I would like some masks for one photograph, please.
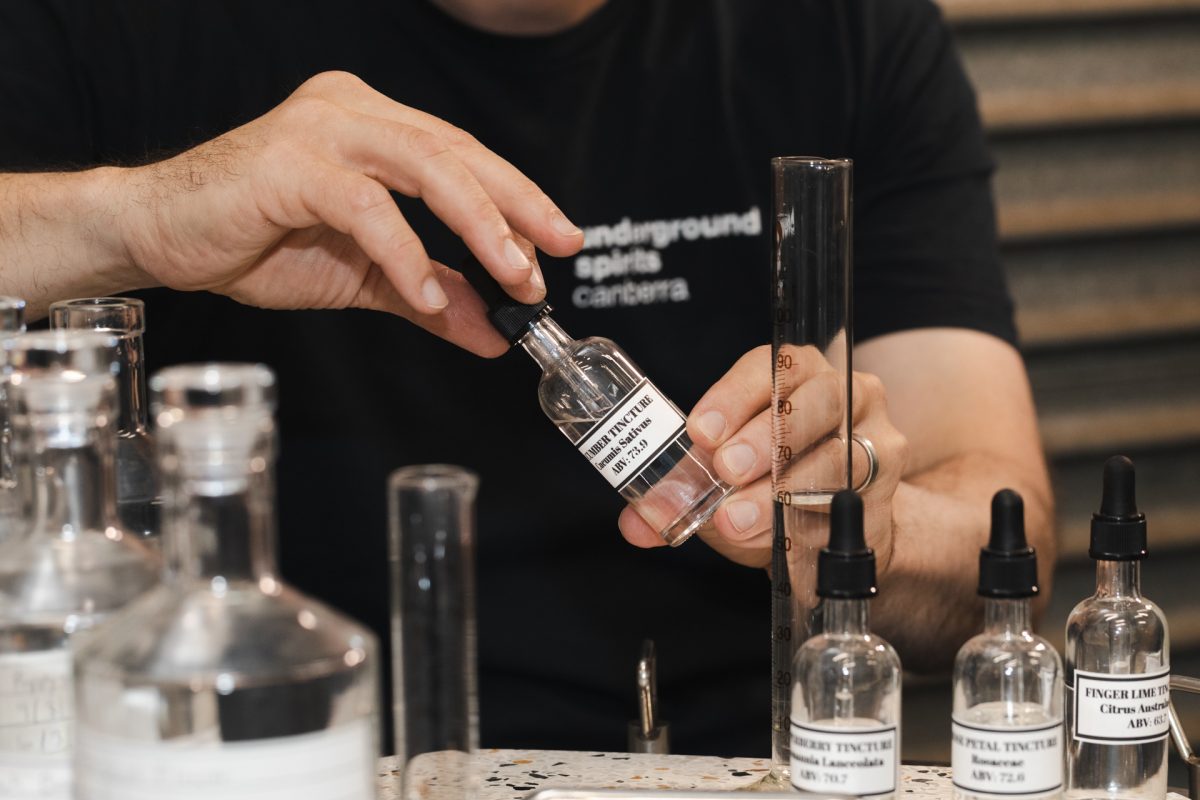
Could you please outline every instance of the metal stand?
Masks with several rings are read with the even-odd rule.
[[[1193,749],[1185,733],[1172,703],[1169,707],[1171,737],[1181,758],[1185,761],[1188,769],[1189,797],[1193,800],[1200,800],[1200,758]],[[1200,695],[1200,679],[1182,676],[1171,675],[1170,684],[1171,689]]]

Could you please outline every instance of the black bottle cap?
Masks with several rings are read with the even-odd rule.
[[[853,599],[870,598],[876,596],[875,554],[865,543],[862,500],[853,490],[842,490],[834,496],[830,509],[830,532],[829,545],[820,552],[818,562],[817,596],[839,599]]]
[[[550,312],[551,308],[546,300],[533,304],[525,304],[513,299],[472,254],[468,253],[466,257],[461,263],[459,270],[483,300],[488,309],[488,319],[510,345],[515,344],[527,331],[529,324]]]
[[[1018,493],[1010,489],[1004,489],[994,494],[991,510],[992,518],[989,544],[980,551],[980,572],[978,594],[985,597],[998,598],[1022,598],[1034,596],[1039,592],[1035,549],[1028,546],[1025,533],[1023,500]]]
[[[1089,555],[1092,559],[1117,561],[1140,560],[1147,557],[1147,527],[1145,515],[1138,511],[1135,493],[1135,470],[1131,460],[1123,456],[1114,456],[1105,463],[1101,507],[1092,517]]]

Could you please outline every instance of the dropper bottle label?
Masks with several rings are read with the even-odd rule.
[[[1152,675],[1118,675],[1086,671],[1076,669],[1075,674],[1074,738],[1081,741],[1103,744],[1115,743],[1128,744],[1153,742],[1165,739],[1169,734],[1170,671],[1166,668]]]
[[[647,379],[643,380],[616,406],[574,443],[577,448],[614,488],[620,491],[652,464],[661,452],[685,431],[686,420],[675,406]]]

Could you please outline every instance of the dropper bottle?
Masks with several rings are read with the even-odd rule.
[[[1127,458],[1118,455],[1105,463],[1101,510],[1093,516],[1089,554],[1097,563],[1096,593],[1077,605],[1067,620],[1065,658],[1067,757],[1066,797],[1076,799],[1160,800],[1166,796],[1169,723],[1169,637],[1165,617],[1159,608],[1140,594],[1140,561],[1147,557],[1147,518],[1136,508],[1134,464]]]
[[[892,798],[897,792],[901,717],[901,665],[893,646],[869,631],[869,602],[876,594],[874,553],[865,543],[862,500],[854,491],[844,490],[834,496],[830,509],[830,543],[818,556],[817,594],[822,600],[823,632],[804,642],[794,658],[791,712],[791,782],[801,792]]]
[[[712,453],[695,445],[686,432],[686,417],[612,340],[601,338],[572,339],[550,316],[551,308],[546,301],[527,305],[512,299],[473,257],[469,257],[460,270],[486,303],[490,322],[510,344],[519,344],[543,369],[538,391],[541,409],[577,449],[668,544],[678,546],[709,520],[722,500],[735,489],[717,478],[712,465]]]
[[[1050,643],[1032,632],[1032,599],[1039,592],[1036,553],[1026,542],[1023,501],[1018,493],[1006,488],[993,497],[990,541],[980,552],[979,595],[984,598],[984,631],[967,642],[960,650],[955,661],[952,727],[952,771],[956,799],[981,800],[999,795],[1023,798],[1050,798],[1061,794],[1063,765],[1061,662]]]

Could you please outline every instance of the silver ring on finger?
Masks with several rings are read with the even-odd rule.
[[[879,464],[876,450],[870,439],[857,433],[853,433],[851,438],[861,446],[867,457],[867,472],[861,483],[853,490],[857,492],[863,492],[872,484],[877,476],[879,468]]]

